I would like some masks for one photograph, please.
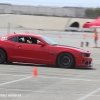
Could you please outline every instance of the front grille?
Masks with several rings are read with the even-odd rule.
[[[86,61],[85,63],[86,65],[91,64],[91,61]]]
[[[90,54],[85,54],[86,57],[90,57]]]

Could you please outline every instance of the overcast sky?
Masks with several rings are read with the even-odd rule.
[[[8,3],[22,5],[40,5],[44,6],[42,5],[47,6],[62,6],[60,7],[65,6],[69,6],[84,7],[100,7],[100,0],[0,0],[0,3]]]

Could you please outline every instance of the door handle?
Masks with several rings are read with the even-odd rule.
[[[17,48],[21,48],[20,44],[19,46],[18,44]]]

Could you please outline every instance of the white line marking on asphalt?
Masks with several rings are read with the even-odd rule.
[[[69,78],[59,77],[53,77],[43,76],[39,76],[39,78],[53,78],[58,79],[62,79],[66,80],[64,79],[69,80],[74,80],[81,81],[79,80],[84,81],[99,81],[97,80],[84,79],[73,78]]]
[[[19,74],[21,75],[11,74],[0,74],[1,75],[8,76],[6,75],[13,76],[28,76],[30,75],[25,75],[21,74],[23,75]]]
[[[84,100],[91,96],[99,91],[100,91],[100,88],[96,89],[98,90],[93,91],[79,99],[77,100]]]
[[[55,77],[43,76],[37,76],[40,78],[49,78],[62,79],[73,80],[77,80],[81,81],[79,80],[86,81],[100,81],[98,80],[93,80],[87,79],[83,79],[75,78],[77,79],[73,78],[69,78],[59,77]],[[8,74],[0,74],[0,75],[4,75],[17,76],[29,76],[27,75],[23,75],[19,74],[21,75]]]
[[[32,92],[36,92],[39,93],[37,92],[43,93],[47,93],[45,92],[50,93],[46,91],[34,91]]]
[[[0,88],[2,90],[8,90],[19,91],[25,91],[23,92],[27,91],[26,92],[32,91],[34,90],[30,90],[26,89],[28,90],[22,89],[13,89],[9,88],[11,89],[7,88]]]
[[[18,89],[12,88],[14,89],[9,88],[11,89],[7,88],[0,88],[0,89],[4,90],[8,90],[17,91],[21,91],[26,92],[24,91],[28,92],[32,92],[30,91],[35,92],[39,92],[44,93],[48,91],[38,91],[30,90],[26,89],[28,90],[24,89]]]
[[[19,89],[11,88],[13,89],[9,88],[11,89],[7,88],[0,88],[0,90],[4,90],[8,91],[6,90],[13,91],[19,91],[28,92],[41,93],[45,93],[58,94],[56,93],[60,94],[73,95],[86,95],[84,94],[77,94],[69,93],[58,91],[54,92],[56,91],[38,91],[30,90],[26,89],[28,90],[24,89]],[[91,96],[95,96],[98,97],[96,96],[100,97],[100,95],[93,95]],[[80,100],[80,99],[79,98],[79,100]]]
[[[24,80],[31,78],[33,77],[31,76],[23,78],[16,80],[10,81],[5,83],[1,83],[0,86],[3,86],[4,85],[13,83],[18,82]]]

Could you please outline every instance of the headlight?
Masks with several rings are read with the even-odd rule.
[[[90,54],[88,53],[81,53],[82,57],[90,57]]]
[[[85,53],[81,53],[82,57],[85,57]]]

